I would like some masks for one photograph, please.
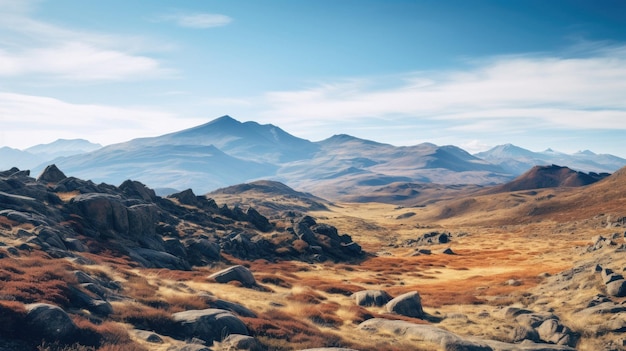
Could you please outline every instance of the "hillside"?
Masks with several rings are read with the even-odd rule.
[[[577,172],[560,167],[538,167],[530,171],[518,181],[481,190],[436,203],[423,209],[418,217],[425,221],[431,219],[452,221],[456,223],[477,224],[491,223],[506,224],[526,224],[546,220],[563,222],[588,219],[595,216],[620,218],[626,215],[624,210],[626,203],[626,168],[622,168],[613,174],[591,184],[579,186],[572,186],[580,181]],[[562,186],[554,187],[544,187],[549,184]],[[541,184],[544,188],[537,188]]]
[[[323,210],[327,210],[330,204],[328,201],[308,193],[299,192],[279,182],[262,180],[249,183],[240,184],[224,188],[220,188],[205,195],[219,202],[233,206],[245,207],[252,206],[261,213],[267,216],[273,216],[287,212],[300,212],[305,213],[310,211]]]
[[[512,181],[504,184],[488,188],[483,192],[492,194],[496,193],[547,188],[570,187],[578,187],[592,184],[609,176],[607,173],[598,174],[594,173],[586,173],[575,171],[570,168],[554,165],[548,166],[535,166],[523,174]]]

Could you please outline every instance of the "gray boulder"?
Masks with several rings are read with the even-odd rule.
[[[264,349],[262,345],[252,336],[235,334],[231,334],[226,337],[221,343],[225,349],[230,350],[238,350],[255,351],[259,351]]]
[[[420,318],[424,317],[424,312],[422,308],[420,296],[418,292],[410,292],[399,296],[393,299],[386,304],[386,310],[391,313],[395,313],[409,317]]]
[[[54,164],[53,164],[46,167],[38,177],[37,180],[38,182],[47,183],[56,183],[61,181],[67,178],[65,174]]]
[[[227,283],[233,281],[238,281],[247,287],[256,286],[256,281],[253,275],[249,269],[245,267],[240,265],[236,265],[210,275],[209,278],[214,280],[219,283]]]
[[[626,296],[626,280],[622,279],[618,279],[620,280],[615,280],[610,282],[606,285],[607,293],[612,296],[617,297],[622,297]]]
[[[365,290],[354,293],[352,296],[355,300],[356,304],[360,306],[383,306],[389,302],[392,298],[388,293],[383,290]]]
[[[545,321],[536,329],[538,333],[541,340],[546,342],[555,344],[560,345],[575,346],[577,341],[577,337],[575,333],[555,319],[549,319]]]
[[[28,332],[28,335],[32,335],[36,339],[41,339],[51,341],[58,341],[62,343],[71,343],[77,340],[80,336],[80,331],[65,311],[59,307],[50,304],[38,303],[25,305],[27,313],[25,319],[25,327]]]
[[[150,268],[163,268],[175,270],[190,270],[191,266],[186,261],[166,252],[159,251],[143,248],[137,248],[130,252],[130,257]],[[136,259],[138,255],[142,259]],[[145,262],[148,262],[147,266]]]
[[[172,318],[180,328],[176,333],[186,340],[196,338],[203,340],[210,345],[215,341],[221,341],[229,335],[234,334],[249,335],[248,331],[245,325],[241,320],[231,313],[227,311],[218,309],[205,309],[203,310],[191,310],[173,314]]]

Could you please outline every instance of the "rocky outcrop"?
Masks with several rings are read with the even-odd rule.
[[[38,182],[47,183],[57,183],[67,178],[67,176],[55,165],[53,164],[46,167],[38,177],[37,180]]]

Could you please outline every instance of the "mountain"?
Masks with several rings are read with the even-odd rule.
[[[135,179],[157,187],[179,189],[193,188],[203,192],[220,187],[226,184],[240,183],[248,180],[267,176],[276,172],[276,165],[245,160],[230,156],[213,146],[193,145],[155,145],[147,146],[132,141],[125,143],[111,145],[90,153],[57,159],[55,163],[68,174],[77,177],[117,185],[128,179]]]
[[[379,193],[389,193],[378,198],[394,199],[395,186],[402,188],[402,184],[431,183],[446,185],[470,184],[483,186],[507,183],[536,164],[563,164],[575,169],[576,165],[585,165],[597,172],[613,171],[624,160],[608,155],[597,155],[587,151],[572,156],[548,150],[542,153],[536,153],[510,145],[504,145],[474,156],[453,145],[440,146],[430,143],[399,147],[341,134],[316,142],[298,138],[273,125],[238,121],[229,116],[223,116],[205,124],[155,137],[136,139],[87,152],[43,162],[32,170],[35,174],[52,162],[71,175],[96,181],[117,184],[129,178],[137,179],[164,194],[190,188],[200,194],[235,184],[265,179],[281,182],[291,187],[334,200],[351,200],[356,195]],[[96,146],[85,141],[59,141],[45,146],[30,149],[41,154],[77,150]],[[455,187],[450,194],[457,193]],[[411,200],[401,195],[407,201]]]
[[[91,152],[96,150],[102,148],[102,145],[93,143],[83,139],[60,139],[48,144],[39,144],[23,150],[25,151],[38,156],[43,159],[50,160],[60,157],[70,156],[83,153]]]
[[[347,135],[336,135],[318,143],[320,151],[313,159],[290,163],[280,168],[277,176],[291,186],[331,199],[351,201],[363,194],[373,194],[381,188],[396,183],[478,184],[497,184],[511,180],[512,176],[497,166],[480,159],[455,146],[439,146],[429,143],[423,143],[415,146],[399,147],[361,139]],[[392,198],[385,195],[379,199]]]
[[[622,167],[626,166],[626,159],[611,155],[605,154],[596,154],[588,150],[578,152],[570,155],[549,149],[542,152],[535,152],[521,148],[511,144],[507,144],[497,146],[487,151],[478,153],[473,155],[493,164],[499,165],[507,172],[517,175],[521,174],[536,165],[549,165],[554,164],[565,165],[570,168],[583,172],[610,173]]]
[[[192,128],[152,138],[136,139],[133,144],[146,146],[161,145],[201,145],[205,146],[212,145],[231,156],[243,159],[264,162],[281,163],[311,157],[317,150],[317,146],[310,141],[296,137],[271,124],[263,125],[256,122],[240,122],[226,115],[205,124]]]
[[[9,169],[13,167],[17,167],[21,169],[30,169],[36,166],[45,161],[45,159],[37,155],[21,150],[8,147],[0,147],[0,169],[4,170]]]

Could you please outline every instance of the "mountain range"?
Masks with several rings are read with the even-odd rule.
[[[13,166],[31,169],[36,175],[52,162],[69,175],[98,182],[119,184],[128,179],[139,180],[163,194],[189,188],[198,193],[205,193],[222,187],[262,179],[280,181],[294,188],[331,199],[340,199],[400,184],[441,184],[448,186],[459,184],[490,185],[506,183],[536,165],[558,164],[583,172],[610,173],[626,165],[626,160],[612,155],[599,155],[586,151],[570,155],[549,150],[537,153],[507,144],[473,155],[454,145],[439,146],[429,143],[398,147],[341,134],[316,142],[296,137],[271,124],[264,125],[254,122],[240,122],[228,116],[223,116],[200,126],[155,137],[134,139],[129,141],[104,147],[81,140],[61,140],[51,144],[36,146],[23,151],[7,148],[0,149],[0,167],[7,169]]]

